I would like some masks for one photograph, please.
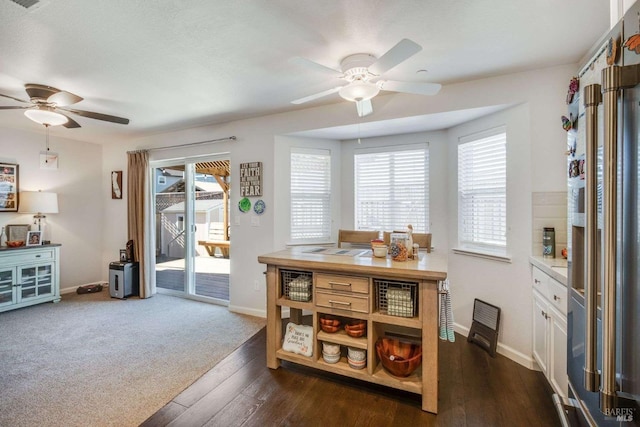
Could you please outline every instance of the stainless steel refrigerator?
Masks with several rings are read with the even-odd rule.
[[[639,143],[640,117],[640,4],[635,4],[610,33],[606,35],[579,71],[579,91],[567,99],[569,106],[568,129],[568,219],[569,223],[568,324],[567,361],[569,381],[569,398],[554,397],[561,420],[569,425],[624,426],[640,426],[640,226]]]

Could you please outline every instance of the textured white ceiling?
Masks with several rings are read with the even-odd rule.
[[[129,118],[132,122],[125,126],[74,116],[82,128],[56,130],[68,138],[99,142],[109,138],[131,138],[159,132],[344,101],[336,94],[310,104],[295,106],[289,101],[336,85],[320,73],[288,64],[289,59],[299,55],[336,69],[346,55],[363,52],[379,56],[404,37],[421,44],[423,50],[385,75],[388,79],[448,83],[578,61],[609,26],[609,1],[600,0],[467,0],[445,1],[423,0],[234,0],[45,0],[40,7],[29,11],[8,0],[0,0],[0,93],[25,99],[24,83],[41,83],[79,94],[85,99],[73,107]],[[0,111],[0,127],[19,127],[35,130],[39,126],[25,118],[19,110]],[[12,100],[0,98],[0,105],[20,105]]]

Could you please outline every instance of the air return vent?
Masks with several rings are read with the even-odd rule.
[[[40,1],[40,0],[9,0],[27,9],[41,2]]]

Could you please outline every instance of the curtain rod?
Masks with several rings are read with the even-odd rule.
[[[231,136],[229,137],[216,139],[190,143],[181,144],[170,146],[154,148],[151,148],[147,150],[139,150],[129,151],[126,153],[133,153],[141,151],[160,151],[170,149],[195,146],[206,144],[225,141],[230,140],[234,141],[237,139],[236,136]]]

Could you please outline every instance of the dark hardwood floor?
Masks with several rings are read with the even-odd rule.
[[[552,391],[541,372],[531,371],[500,355],[493,359],[478,346],[468,343],[464,337],[456,335],[456,343],[440,342],[439,347],[439,414],[422,412],[420,396],[330,374],[289,363],[283,363],[281,368],[272,371],[265,366],[266,333],[264,328],[146,421],[141,426],[225,426],[379,426],[553,426],[560,425],[551,399]]]

